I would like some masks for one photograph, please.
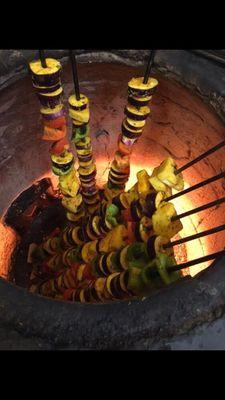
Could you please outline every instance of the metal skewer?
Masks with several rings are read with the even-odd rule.
[[[179,271],[186,268],[209,261],[214,260],[225,255],[225,250],[223,250],[218,252],[217,252],[194,260],[191,260],[187,262],[177,265],[172,266],[167,268],[168,273],[169,272],[172,272]]]
[[[182,167],[176,170],[175,175],[179,174],[180,173],[197,163],[205,158],[215,152],[221,148],[225,146],[225,140],[220,143],[207,151],[199,156],[195,159],[191,161]]]
[[[45,60],[44,50],[39,50],[39,56],[41,63],[41,64],[43,68],[47,68],[46,59]]]
[[[145,74],[143,82],[145,84],[147,84],[151,71],[153,65],[156,52],[156,50],[151,50],[150,55],[149,53],[148,63],[147,65]]]
[[[188,236],[184,238],[174,241],[164,245],[163,247],[166,249],[167,248],[171,248],[181,244],[186,243],[193,240],[198,239],[202,237],[206,237],[206,236],[214,234],[225,230],[225,224],[219,226],[202,232]]]
[[[70,50],[70,58],[72,67],[73,77],[74,86],[75,94],[77,100],[80,100],[80,93],[78,77],[77,67],[76,58],[74,53],[73,50]]]
[[[225,197],[218,199],[212,202],[208,203],[204,205],[194,209],[181,214],[175,216],[171,218],[171,220],[172,222],[178,220],[179,220],[186,217],[194,214],[208,209],[212,207],[216,206],[225,202]]]
[[[216,181],[225,177],[225,172],[223,172],[219,174],[206,180],[199,183],[195,185],[180,192],[166,198],[165,201],[170,201],[175,199],[181,196],[186,194],[203,187],[208,184]]]

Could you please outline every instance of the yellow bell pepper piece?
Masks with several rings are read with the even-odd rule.
[[[175,173],[176,169],[176,165],[174,160],[170,157],[163,161],[157,169],[157,170],[156,174],[158,179],[164,184],[177,190],[183,190],[184,186],[184,184],[183,179],[181,174],[177,175]]]
[[[157,192],[162,191],[162,192],[166,192],[167,187],[164,183],[160,181],[157,175],[158,171],[158,167],[156,167],[153,171],[152,175],[149,179],[149,181],[150,183]]]
[[[125,246],[126,244],[126,240],[128,236],[128,232],[126,227],[123,225],[118,225],[114,228],[101,240],[100,245],[100,251],[106,253],[118,250]]]
[[[94,258],[98,255],[96,251],[96,248],[97,240],[86,243],[82,248],[82,252],[81,255],[84,262],[88,264],[91,263]]]
[[[180,231],[184,228],[180,220],[175,221],[171,221],[172,217],[176,216],[177,214],[174,205],[171,203],[169,203],[164,202],[160,204],[158,208],[153,215],[152,218],[153,229],[156,235],[163,236],[168,238],[172,238],[174,236]]]
[[[88,123],[90,118],[89,106],[85,110],[79,111],[74,110],[70,108],[69,109],[69,113],[70,117],[76,121],[83,123]]]
[[[151,191],[152,187],[149,180],[150,176],[148,174],[146,170],[142,170],[137,173],[137,189],[138,193],[141,197],[145,197]]]
[[[66,209],[72,213],[76,213],[77,211],[78,206],[82,203],[82,196],[80,194],[75,197],[72,197],[68,198],[64,197],[62,200],[62,204]]]
[[[72,196],[70,197],[74,197],[76,196],[79,189],[79,181],[76,174],[76,171],[73,169],[72,171],[65,175],[59,176],[59,188],[62,193],[62,194]]]

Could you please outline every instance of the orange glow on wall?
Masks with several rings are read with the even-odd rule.
[[[16,235],[15,231],[8,227],[3,224],[1,220],[0,221],[0,276],[3,278],[8,279],[9,267],[11,263],[11,257],[17,243],[20,237]]]

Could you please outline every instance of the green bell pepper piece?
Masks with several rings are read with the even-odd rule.
[[[68,257],[69,261],[71,261],[71,263],[78,263],[82,262],[81,256],[80,254],[81,246],[77,246],[77,247],[73,249],[73,250],[69,252]]]
[[[139,295],[142,293],[143,289],[143,283],[141,277],[141,269],[139,268],[132,267],[128,269],[129,273],[128,282],[128,289],[132,291],[134,294]]]
[[[130,267],[141,268],[145,267],[148,263],[149,262],[149,258],[146,249],[146,245],[145,243],[137,242],[129,246],[126,257],[127,262]]]
[[[71,141],[74,143],[76,143],[83,140],[89,135],[90,129],[88,124],[87,124],[80,127],[73,127],[72,130],[72,134]]]
[[[106,214],[105,217],[108,222],[114,227],[118,225],[117,219],[118,213],[119,215],[119,209],[116,205],[112,204],[108,206],[106,210]]]

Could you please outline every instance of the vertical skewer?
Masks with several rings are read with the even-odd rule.
[[[43,68],[47,68],[46,59],[45,60],[44,50],[39,50],[39,56],[41,63],[41,64]]]
[[[80,93],[78,77],[77,67],[76,58],[74,53],[73,50],[70,50],[70,58],[72,67],[73,77],[74,85],[75,95],[77,100],[80,100]]]
[[[148,62],[144,78],[143,83],[146,84],[147,84],[151,71],[154,61],[155,53],[156,55],[156,50],[151,50],[150,54],[149,55]]]

